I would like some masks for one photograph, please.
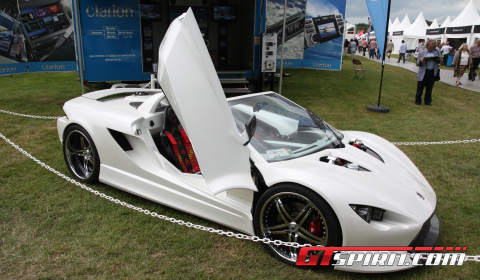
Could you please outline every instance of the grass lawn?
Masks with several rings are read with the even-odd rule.
[[[402,272],[379,275],[367,275],[346,273],[327,268],[305,270],[288,267],[270,256],[261,244],[216,235],[153,218],[110,202],[79,188],[41,167],[17,151],[4,141],[0,139],[0,279],[110,278],[151,279],[165,278],[298,279],[363,279],[378,278],[423,279],[479,279],[480,262],[466,262],[463,266],[422,267]],[[377,134],[393,142],[405,142],[480,139],[480,94],[437,82],[434,87],[432,107],[414,105],[416,74],[393,66],[385,66],[381,104],[389,107],[391,112],[387,114],[372,113],[365,109],[369,105],[377,104],[381,69],[381,64],[358,56],[367,70],[365,79],[352,81],[353,68],[350,61],[344,61],[339,91],[339,72],[304,69],[285,69],[292,75],[283,81],[283,95],[312,111],[340,130],[359,130]],[[480,255],[480,168],[480,143],[419,146],[399,146],[413,161],[435,190],[437,195],[437,214],[440,220],[443,236],[442,246],[468,246],[467,255]],[[34,115],[63,116],[62,106],[64,102],[81,94],[77,73],[33,73],[0,78],[0,109]],[[70,176],[64,161],[55,121],[26,118],[0,113],[0,132],[31,154],[62,173]],[[126,202],[170,217],[217,228],[223,228],[214,223],[149,201],[100,183],[90,187]]]

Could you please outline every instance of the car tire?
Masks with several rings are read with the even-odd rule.
[[[262,238],[268,238],[272,240],[280,240],[286,242],[297,242],[300,244],[307,244],[327,246],[342,246],[342,233],[340,225],[336,215],[329,205],[322,197],[312,190],[300,185],[289,183],[282,183],[268,189],[260,198],[256,207],[254,217],[254,224],[256,235]],[[289,247],[280,245],[268,244],[263,244],[265,248],[274,256],[283,262],[293,266],[295,266],[296,261],[300,248]]]
[[[95,144],[90,136],[83,127],[76,125],[72,125],[65,130],[63,144],[64,159],[71,173],[76,180],[83,183],[94,183],[98,181],[100,166],[100,159]]]

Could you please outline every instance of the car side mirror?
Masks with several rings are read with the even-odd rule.
[[[251,138],[253,137],[256,129],[256,116],[253,114],[248,120],[245,125],[246,132],[248,137],[248,141],[243,145],[245,146],[250,143]]]

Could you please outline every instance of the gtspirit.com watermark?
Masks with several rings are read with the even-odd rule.
[[[468,247],[303,247],[300,251],[295,265],[304,266],[315,266],[317,265],[326,266],[330,265],[335,266],[351,266],[355,265],[368,266],[456,266],[461,266],[468,257],[465,252]]]

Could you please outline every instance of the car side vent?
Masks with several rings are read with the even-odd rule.
[[[370,148],[365,145],[364,145],[362,141],[357,139],[357,140],[349,142],[350,145],[359,149],[371,155],[384,163],[385,163],[383,159],[383,158]]]
[[[128,104],[130,105],[136,109],[138,109],[139,106],[143,104],[143,102],[132,102]]]
[[[128,151],[133,150],[132,146],[131,145],[126,137],[123,133],[110,129],[108,129],[108,130],[114,139],[117,143],[124,151]]]

